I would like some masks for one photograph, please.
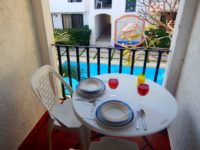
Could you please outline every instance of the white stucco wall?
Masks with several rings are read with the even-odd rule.
[[[172,47],[173,54],[169,61],[170,61],[170,65],[168,71],[166,83],[166,88],[172,92],[177,100],[178,106],[178,113],[176,118],[169,128],[169,134],[172,150],[200,150],[200,108],[200,96],[199,92],[200,78],[200,62],[199,64],[200,56],[200,49],[199,45],[200,41],[200,5],[200,1],[192,1],[182,0],[180,6],[177,18],[177,24],[175,28],[176,31],[175,36],[173,39]],[[186,46],[181,49],[182,45]],[[182,36],[186,34],[188,36]],[[178,48],[174,50],[173,48]],[[183,17],[183,20],[180,18]]]
[[[47,10],[50,18],[50,14],[48,10],[48,0],[43,0],[42,3],[46,6],[41,9],[40,0],[34,1],[32,4],[32,1],[22,0],[15,1],[11,0],[0,0],[0,13],[1,17],[0,26],[0,71],[0,149],[11,150],[17,149],[20,144],[26,137],[44,113],[44,109],[39,102],[31,90],[29,81],[34,71],[39,68],[43,64],[50,64],[50,59],[48,54],[47,43],[48,39],[42,36],[46,33],[46,28],[43,21],[39,19],[42,19],[35,13],[32,12],[35,11],[39,12],[41,17],[45,17],[49,19],[46,15],[40,12]],[[37,17],[40,23],[38,27],[34,16],[38,16]],[[38,34],[37,32],[40,27],[42,32]],[[42,56],[41,53],[47,53]],[[50,24],[51,26],[51,19]]]
[[[59,13],[55,13],[57,14],[52,14],[53,24],[54,29],[55,28],[59,28],[62,29],[63,28],[62,21],[62,15]]]
[[[83,13],[83,21],[84,25],[89,25],[89,18],[88,17],[89,13],[87,12],[85,13]]]
[[[52,13],[67,13],[65,12],[72,13],[76,12],[78,13],[85,12],[87,9],[85,1],[87,0],[82,0],[82,2],[68,2],[68,0],[49,0],[50,4],[50,9]]]
[[[191,31],[193,24],[193,22],[196,11],[195,6],[196,8],[196,1],[192,1],[182,0],[179,7],[178,13],[176,19],[175,29],[173,35],[172,41],[171,43],[170,50],[172,51],[169,56],[168,64],[169,68],[168,66],[165,80],[168,81],[164,83],[168,90],[169,89],[172,94],[175,94],[178,83],[181,73],[181,71],[185,56],[187,49],[188,41]]]
[[[53,24],[53,26],[54,28],[58,28],[62,29],[63,28],[62,19],[62,14],[58,13],[54,13],[56,14],[52,14]],[[83,23],[84,25],[88,25],[89,23],[88,16],[88,12],[84,13],[62,13],[65,14],[83,14]]]

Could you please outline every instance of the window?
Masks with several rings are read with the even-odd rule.
[[[83,15],[81,14],[75,14],[71,15],[72,19],[72,28],[78,28],[83,27]]]
[[[68,0],[68,2],[82,2],[82,0]]]
[[[129,12],[135,12],[136,10],[136,0],[126,0],[126,10],[124,11]]]
[[[62,14],[63,29],[64,28],[78,28],[83,27],[83,15],[81,14]]]

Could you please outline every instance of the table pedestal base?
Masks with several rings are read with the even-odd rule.
[[[91,139],[90,141],[91,133],[90,129],[86,127],[83,125],[82,126],[80,129],[80,139],[81,145],[83,150],[88,150],[90,145]]]
[[[154,150],[153,146],[151,144],[145,136],[142,137],[145,142],[145,145],[140,149],[143,150],[147,147],[148,147],[152,150]]]

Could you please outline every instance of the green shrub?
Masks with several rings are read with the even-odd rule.
[[[70,41],[70,35],[66,32],[65,32],[61,29],[54,29],[54,35],[55,43],[58,44],[68,44]]]
[[[148,38],[147,40],[148,46],[155,46],[161,48],[169,48],[171,43],[170,36],[166,31],[167,30],[161,29],[148,29],[150,30],[145,30],[145,34]]]
[[[88,26],[85,26],[81,28],[71,29],[54,29],[54,35],[55,36],[56,34],[55,33],[61,33],[59,34],[67,33],[63,35],[65,35],[68,35],[69,36],[69,40],[60,41],[56,41],[56,44],[60,44],[75,45],[89,45],[90,38],[91,32],[91,31]]]

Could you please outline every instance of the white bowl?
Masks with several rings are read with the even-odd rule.
[[[130,118],[128,120],[121,122],[110,122],[106,120],[104,120],[100,114],[99,107],[96,112],[96,118],[98,122],[98,124],[99,122],[101,126],[102,125],[106,127],[113,128],[119,128],[128,126],[129,124],[133,122],[134,116],[133,111],[131,116],[130,114]]]
[[[121,101],[115,100],[112,100],[105,102],[98,107],[96,113],[96,117],[98,121],[99,122],[107,126],[112,127],[121,127],[125,126],[131,122],[132,122],[133,118],[134,118],[134,114],[131,108],[125,103]]]
[[[78,85],[77,87],[80,91],[85,92],[91,93],[96,92],[97,92],[103,89],[104,85],[104,84],[100,79],[94,78],[90,78],[82,80],[81,80]]]
[[[127,120],[129,118],[128,114],[129,116],[129,108],[125,105],[123,103],[115,102],[117,101],[113,101],[108,103],[107,103],[100,108],[100,111],[103,117],[107,120],[113,122],[119,122]]]

